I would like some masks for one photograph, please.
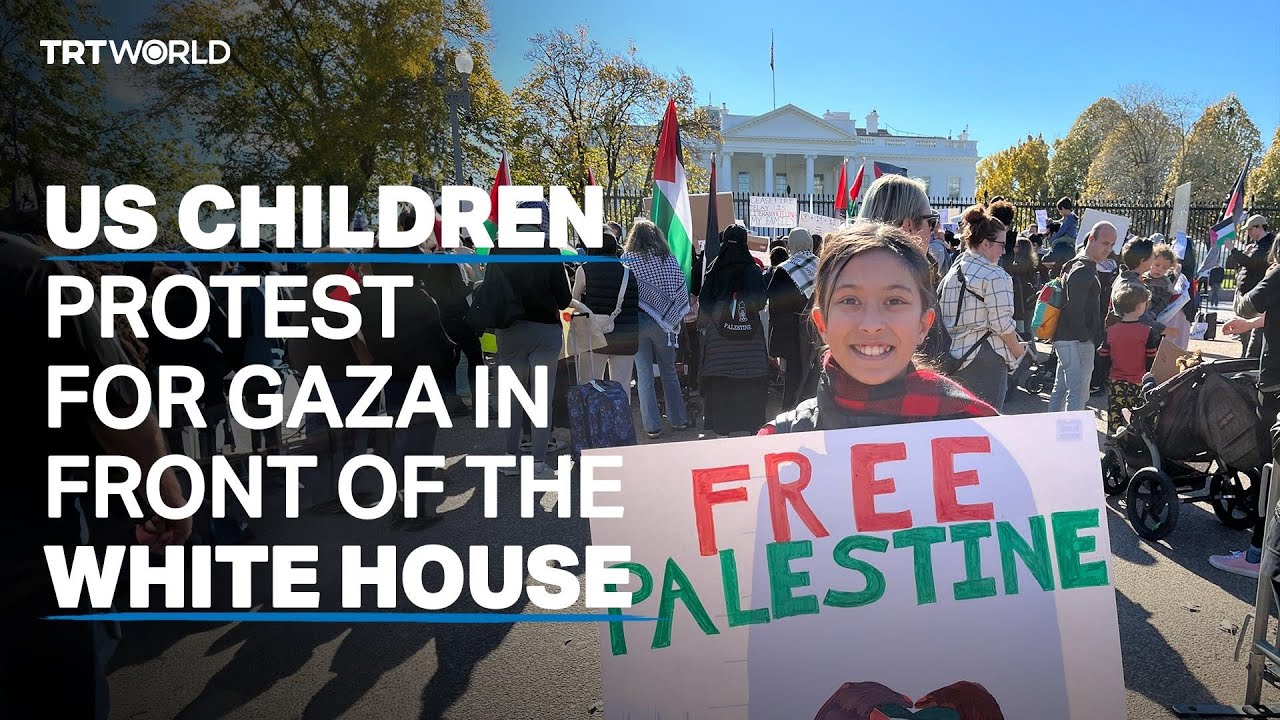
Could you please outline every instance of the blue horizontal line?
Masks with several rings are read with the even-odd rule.
[[[167,622],[213,622],[217,623],[242,622],[369,624],[377,623],[454,624],[491,624],[568,622],[573,623],[606,622],[652,622],[659,618],[629,615],[581,614],[459,613],[349,612],[111,612],[84,614],[47,616],[45,620],[66,621]]]
[[[196,263],[219,262],[244,263],[265,263],[270,262],[304,264],[315,263],[339,264],[347,261],[362,264],[436,264],[451,265],[474,264],[552,264],[575,263],[622,263],[619,258],[607,256],[561,255],[483,255],[443,253],[399,253],[395,254],[377,253],[109,253],[97,254],[49,256],[47,260],[70,262],[96,262],[114,264],[130,262],[187,262]]]

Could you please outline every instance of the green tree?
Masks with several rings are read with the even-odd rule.
[[[217,156],[227,185],[348,185],[354,204],[373,201],[369,191],[374,185],[407,183],[414,171],[432,180],[452,182],[452,136],[442,88],[437,85],[433,55],[449,46],[467,48],[475,62],[470,78],[471,106],[463,121],[463,178],[484,178],[492,173],[494,152],[510,133],[510,102],[492,77],[487,57],[488,19],[482,3],[472,0],[388,0],[374,4],[360,0],[267,0],[254,4],[213,0],[165,0],[146,27],[146,36],[225,40],[231,45],[231,60],[224,66],[156,66],[156,84],[163,89],[157,105],[179,109],[192,119],[201,147]],[[455,83],[451,50],[446,57],[446,82]]]
[[[667,77],[641,61],[633,44],[623,53],[609,52],[590,36],[588,26],[580,25],[571,32],[559,30],[531,37],[527,58],[533,65],[511,96],[518,116],[513,135],[521,140],[513,152],[513,175],[535,183],[582,187],[589,167],[609,195],[622,184],[631,187],[647,185],[651,177],[658,127],[669,99],[676,102],[681,121],[682,142],[715,145],[720,130],[705,108],[696,107],[693,82],[683,71]],[[692,187],[699,179],[697,167],[686,167]]]
[[[1083,192],[1090,165],[1098,155],[1107,136],[1116,126],[1124,116],[1124,109],[1112,98],[1102,97],[1085,109],[1076,119],[1066,137],[1054,140],[1049,174],[1049,181],[1052,197],[1079,197]]]
[[[1026,140],[1016,145],[984,158],[977,166],[977,197],[1002,196],[1030,200],[1036,200],[1046,197],[1049,187],[1048,175],[1050,166],[1049,147],[1042,136],[1033,137],[1028,135]]]
[[[1165,184],[1164,192],[1171,195],[1176,187],[1186,182],[1191,182],[1193,202],[1218,203],[1236,180],[1246,157],[1257,157],[1262,148],[1259,132],[1234,93],[1207,107],[1186,136],[1173,170]]]
[[[208,178],[209,174],[172,126],[141,108],[109,102],[103,65],[46,64],[46,50],[39,45],[39,39],[106,35],[110,25],[97,10],[97,4],[83,0],[8,0],[0,4],[0,89],[0,204],[9,223],[18,221],[16,205],[43,206],[44,188],[50,185],[66,185],[69,210],[74,212],[80,201],[79,185],[110,186],[129,183],[146,186],[157,195],[161,237],[176,235],[175,225],[165,221],[166,211],[176,215],[176,202],[168,202],[168,194]],[[33,229],[43,226],[43,212],[32,212],[28,224]]]
[[[1254,202],[1259,205],[1273,205],[1280,204],[1280,127],[1276,132],[1266,153],[1250,173],[1247,180],[1248,193],[1254,196]]]
[[[1159,198],[1182,144],[1189,103],[1185,98],[1170,95],[1146,86],[1136,85],[1123,88],[1118,102],[1124,113],[1117,125],[1110,131],[1089,168],[1084,191],[1085,196],[1113,202],[1150,202]]]

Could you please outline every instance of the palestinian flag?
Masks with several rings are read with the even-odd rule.
[[[692,244],[691,211],[685,171],[682,163],[678,121],[674,101],[670,100],[660,128],[660,133],[654,166],[654,187],[652,203],[652,220],[665,235],[670,249],[684,271],[687,281],[691,280]]]
[[[708,206],[703,253],[703,274],[710,267],[718,254],[720,245],[718,212],[717,203],[717,181],[716,160],[714,152],[711,157],[708,196]]]
[[[1236,237],[1236,219],[1232,214],[1210,229],[1210,246],[1203,262],[1197,272],[1195,277],[1202,277],[1212,268],[1222,265],[1225,252],[1225,244],[1229,241],[1234,241]]]
[[[1245,180],[1251,161],[1251,155],[1247,160],[1228,198],[1224,213],[1223,220],[1230,218],[1235,222],[1239,222],[1239,218],[1244,214],[1243,199],[1244,201]]]
[[[875,178],[878,179],[885,174],[895,174],[907,176],[907,169],[896,165],[876,161],[872,164]]]
[[[498,187],[511,185],[511,180],[507,153],[504,149],[490,192],[490,203],[491,209],[490,214],[485,223],[485,228],[496,247],[498,232]],[[476,254],[485,255],[489,253],[489,248],[481,247],[479,243],[475,243]]]

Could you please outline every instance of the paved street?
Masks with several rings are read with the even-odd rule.
[[[576,624],[449,625],[246,625],[136,624],[127,626],[111,674],[115,718],[371,718],[600,718],[602,698],[596,626]],[[1141,541],[1124,519],[1122,503],[1112,500],[1109,519],[1129,718],[1172,717],[1161,708],[1185,702],[1241,703],[1245,684],[1244,663],[1231,660],[1237,638],[1222,628],[1240,624],[1252,605],[1253,582],[1210,568],[1207,555],[1244,547],[1249,534],[1224,528],[1206,505],[1184,505],[1177,530],[1163,543]],[[589,542],[588,522],[539,511],[533,519],[519,519],[516,494],[501,496],[503,520],[483,519],[479,472],[458,463],[466,452],[500,452],[499,430],[477,430],[464,418],[459,427],[442,433],[437,450],[449,456],[452,465],[444,474],[448,498],[439,506],[444,518],[426,529],[404,530],[385,520],[363,522],[343,515],[310,513],[295,521],[263,520],[254,523],[258,544],[321,544],[319,589],[337,611],[338,546],[395,544],[403,553],[421,544],[442,543],[451,547],[562,544],[579,550]],[[1040,412],[1048,399],[1019,393],[1007,407],[1010,413]],[[1194,343],[1208,355],[1236,357],[1239,344],[1231,340]],[[269,587],[269,577],[259,572],[254,579],[259,591]],[[696,436],[686,433],[667,437],[685,441]],[[280,515],[278,494],[269,514]],[[1263,700],[1279,701],[1280,695],[1271,690]],[[402,598],[399,611],[415,609]],[[536,608],[520,606],[515,611],[536,612]]]

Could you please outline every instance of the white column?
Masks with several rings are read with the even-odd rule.
[[[722,163],[721,174],[720,191],[726,191],[731,192],[736,190],[736,179],[733,174],[732,165],[733,151],[721,153],[721,159]]]
[[[804,154],[805,164],[805,190],[806,194],[812,195],[814,191],[814,162],[816,159],[816,154]]]
[[[764,193],[771,194],[775,192],[774,185],[774,176],[773,161],[775,157],[776,153],[763,153],[765,167],[764,171],[765,175]]]

